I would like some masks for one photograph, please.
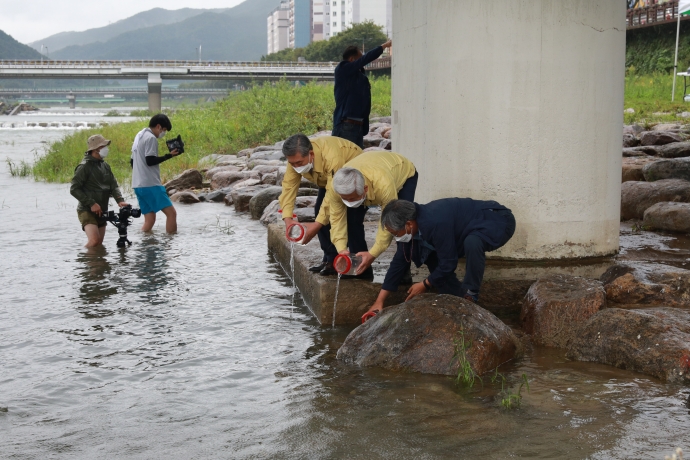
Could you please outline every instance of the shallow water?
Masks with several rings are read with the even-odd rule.
[[[595,364],[567,362],[560,351],[541,349],[531,350],[523,360],[500,368],[514,392],[523,372],[529,377],[530,392],[523,390],[523,408],[507,412],[500,408],[500,386],[485,380],[473,389],[460,389],[448,378],[342,366],[334,358],[349,329],[320,327],[298,297],[294,313],[291,308],[292,282],[267,252],[265,228],[221,204],[178,205],[179,235],[166,236],[159,221],[152,236],[141,235],[138,220],[130,230],[131,249],[116,249],[117,232],[109,228],[104,249],[87,252],[67,185],[44,184],[12,177],[0,166],[0,388],[0,425],[2,458],[595,458],[662,458],[678,446],[690,448],[689,388],[667,385],[648,377]],[[65,134],[65,130],[17,128],[0,131],[0,159],[33,160],[32,151]]]

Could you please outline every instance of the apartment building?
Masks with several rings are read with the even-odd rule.
[[[289,0],[289,48],[299,48],[304,47],[311,42],[312,28],[312,0]]]
[[[323,0],[324,4],[324,11],[323,15],[324,21],[324,39],[328,39],[348,28],[355,24],[367,21],[373,21],[374,23],[383,27],[385,33],[390,37],[392,30],[392,0]]]
[[[267,49],[268,54],[274,53],[289,47],[289,3],[285,0],[275,9],[271,13],[267,19],[267,40],[268,44]]]

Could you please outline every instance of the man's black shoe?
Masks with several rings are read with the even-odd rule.
[[[332,265],[327,265],[318,273],[322,276],[332,276],[337,275],[337,271],[333,267]]]
[[[313,266],[308,269],[311,272],[318,273],[325,268],[328,264],[327,260],[321,263],[321,264]]]

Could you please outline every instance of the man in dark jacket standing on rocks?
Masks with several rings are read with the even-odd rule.
[[[379,57],[385,48],[390,48],[392,43],[390,40],[364,54],[355,46],[350,46],[343,52],[343,59],[336,68],[334,73],[335,77],[334,92],[336,107],[334,113],[332,135],[346,139],[363,148],[363,137],[369,132],[369,117],[371,109],[371,86],[365,74],[364,67]]]
[[[424,281],[411,285],[406,301],[433,288],[439,293],[463,297],[476,303],[485,268],[485,253],[500,248],[510,240],[515,230],[515,218],[509,209],[494,201],[480,201],[467,198],[446,198],[423,205],[403,200],[393,200],[384,208],[381,218],[381,225],[394,236],[397,243],[397,250],[385,278],[379,296],[369,312],[380,311],[390,292],[395,292],[411,262],[418,266],[427,264],[430,274]],[[462,283],[456,277],[455,271],[460,257],[466,257],[466,273]]]
[[[106,230],[107,221],[101,218],[108,210],[108,203],[111,195],[121,207],[128,205],[124,200],[110,167],[104,160],[108,154],[110,141],[99,135],[93,135],[87,141],[88,149],[82,161],[75,169],[75,173],[71,183],[70,193],[79,201],[77,211],[79,220],[88,239],[86,247],[94,247],[102,244]]]

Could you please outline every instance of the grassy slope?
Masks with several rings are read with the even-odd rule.
[[[235,153],[244,148],[265,144],[272,144],[298,132],[310,133],[331,129],[334,105],[332,84],[311,84],[296,87],[286,81],[274,85],[268,84],[254,87],[247,91],[236,93],[208,108],[181,110],[170,115],[173,126],[172,135],[181,134],[186,145],[184,154],[161,165],[161,174],[164,181],[183,170],[195,167],[201,158],[212,153]],[[33,172],[36,179],[54,182],[70,182],[75,167],[81,160],[89,136],[99,133],[112,141],[108,160],[119,182],[127,182],[131,174],[129,163],[132,141],[137,132],[147,125],[147,119],[139,121],[106,126],[96,130],[84,130],[69,135],[49,147],[47,153],[36,162]],[[372,79],[372,115],[390,115],[390,98],[391,82],[388,78]],[[161,140],[161,155],[165,148]]]

